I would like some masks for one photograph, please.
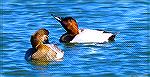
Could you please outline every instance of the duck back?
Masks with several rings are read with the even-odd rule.
[[[75,36],[73,40],[72,39],[71,43],[96,43],[94,42],[98,43],[102,43],[110,41],[109,40],[109,36],[110,38],[113,34],[108,32],[97,30],[83,29],[85,30],[79,30],[79,34]]]

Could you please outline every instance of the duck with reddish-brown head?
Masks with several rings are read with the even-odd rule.
[[[61,36],[60,41],[60,42],[69,43],[103,43],[111,41],[114,41],[115,40],[116,32],[115,34],[101,30],[97,29],[96,30],[86,29],[80,29],[79,30],[78,25],[75,19],[71,17],[66,17],[62,18],[64,17],[54,16],[56,15],[51,14],[56,20],[60,22],[63,27],[66,31],[66,33]]]

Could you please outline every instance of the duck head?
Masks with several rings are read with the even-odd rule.
[[[77,35],[78,33],[79,35],[78,25],[76,21],[76,20],[71,17],[65,17],[65,18],[53,15],[54,14],[50,14],[59,22],[60,22],[63,27],[67,32],[67,34],[69,34],[73,36]]]
[[[48,44],[49,43],[48,39],[49,31],[43,28],[41,29],[40,29],[34,33],[31,37],[30,41],[32,45],[33,48],[36,48],[38,45],[43,44]]]

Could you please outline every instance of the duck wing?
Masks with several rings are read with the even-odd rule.
[[[114,39],[115,37],[113,33],[112,35],[112,33],[101,30],[95,30],[85,29],[83,30],[84,29],[80,30],[80,33],[74,37],[74,39],[70,42],[73,43],[102,43],[107,42],[111,39]]]

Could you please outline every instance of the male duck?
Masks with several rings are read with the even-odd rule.
[[[31,44],[33,48],[32,47],[32,51],[29,57],[29,55],[28,54],[28,59],[42,61],[58,61],[62,60],[64,53],[63,51],[59,49],[56,45],[50,44],[49,45],[48,39],[49,31],[43,28],[41,29],[40,29],[34,33],[31,37],[30,42],[31,40]]]
[[[60,42],[69,43],[102,43],[110,41],[114,41],[114,39],[116,35],[117,34],[112,34],[112,33],[101,30],[97,30],[83,29],[78,29],[78,25],[76,21],[76,20],[71,17],[67,17],[63,18],[61,17],[55,16],[52,14],[51,14],[56,20],[60,22],[63,27],[67,32],[61,36],[60,41]]]

